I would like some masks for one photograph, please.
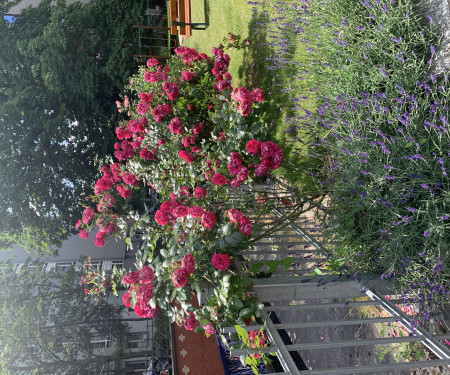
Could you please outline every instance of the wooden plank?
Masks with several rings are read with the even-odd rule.
[[[168,0],[169,4],[169,19],[170,31],[172,35],[176,35],[178,34],[178,30],[177,26],[173,25],[172,26],[172,21],[176,21],[177,19],[177,4],[176,0]]]
[[[133,58],[151,58],[162,59],[166,59],[166,60],[170,58],[170,56],[151,55],[147,54],[133,54]]]
[[[185,13],[185,21],[186,23],[190,23],[191,22],[190,13],[190,0],[182,0],[184,1]],[[185,39],[191,36],[191,27],[190,25],[186,25]]]
[[[133,25],[133,28],[147,29],[162,30],[167,30],[171,29],[169,27],[155,26],[139,25]]]
[[[186,0],[181,0],[177,0],[178,20],[180,22],[187,22],[186,19],[186,14],[185,12],[186,8],[185,6]],[[186,36],[186,26],[180,26],[180,35]]]

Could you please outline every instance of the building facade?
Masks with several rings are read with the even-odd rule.
[[[90,344],[94,354],[108,359],[102,367],[100,374],[111,375],[130,375],[151,373],[146,370],[150,367],[161,367],[163,362],[170,361],[170,326],[166,317],[162,313],[153,319],[138,318],[132,309],[124,306],[120,315],[119,320],[128,326],[126,333],[121,337],[102,337],[95,332],[91,332]],[[134,269],[135,253],[140,246],[141,242],[138,234],[132,241],[134,250],[128,251],[125,241],[111,239],[102,247],[96,247],[92,238],[82,239],[78,236],[71,236],[58,251],[58,256],[39,259],[43,264],[44,270],[48,271],[52,269],[62,272],[66,271],[82,257],[91,257],[91,263],[100,270],[111,271],[113,267],[129,269]],[[5,261],[12,256],[15,271],[20,270],[26,263],[28,259],[33,258],[33,253],[28,253],[22,248],[17,246],[8,252],[0,252],[0,261]],[[108,296],[108,302],[122,307],[122,291],[118,296]],[[98,368],[98,362],[93,362],[92,366]]]

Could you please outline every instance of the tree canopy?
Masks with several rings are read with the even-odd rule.
[[[93,350],[91,343],[93,331],[100,338],[120,338],[126,332],[127,326],[120,318],[120,313],[123,309],[123,305],[110,303],[105,297],[96,303],[91,299],[85,301],[85,294],[78,283],[81,273],[73,267],[63,274],[55,271],[43,271],[43,263],[34,262],[25,264],[18,272],[14,272],[11,264],[3,268],[0,275],[0,356],[3,374],[43,374],[76,373],[91,374],[90,370],[97,369],[110,361],[117,360],[120,355],[119,347],[109,355]]]
[[[147,3],[130,0],[93,0],[87,4],[76,3],[69,5],[60,0],[53,7],[50,0],[42,0],[38,7],[26,9],[11,22],[0,19],[0,201],[0,248],[6,249],[14,244],[45,251],[52,245],[58,245],[68,236],[80,209],[76,200],[98,177],[95,162],[111,152],[114,140],[114,129],[120,119],[115,103],[126,85],[131,74],[137,70],[137,64],[131,59],[136,39],[131,25],[142,21]],[[0,5],[2,15],[7,14],[10,4],[4,0]]]

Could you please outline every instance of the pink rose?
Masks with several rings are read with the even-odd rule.
[[[134,272],[127,273],[127,274],[123,276],[123,284],[128,285],[135,283],[139,283],[140,280],[138,271],[134,271]]]
[[[242,166],[242,158],[240,154],[236,152],[231,152],[230,157],[230,161],[228,165],[228,169],[232,175],[236,175],[239,171]]]
[[[260,152],[262,144],[262,142],[254,139],[247,142],[246,148],[247,152],[256,155]]]
[[[226,177],[219,173],[215,173],[213,177],[212,178],[212,183],[219,186],[224,185],[228,183],[228,181]]]
[[[118,185],[116,188],[117,190],[123,198],[128,198],[131,194],[131,189],[122,185]]]
[[[88,238],[89,233],[86,230],[82,229],[84,230],[80,230],[79,234],[80,238],[84,239]]]
[[[152,268],[147,265],[146,265],[142,267],[140,271],[141,280],[142,284],[149,284],[153,281],[154,277],[154,272]]]
[[[239,181],[243,182],[248,178],[249,172],[248,168],[244,167],[242,167],[237,174],[236,177]]]
[[[243,116],[247,116],[249,115],[251,110],[252,104],[250,101],[245,101],[240,105],[239,109],[239,113]]]
[[[172,133],[177,134],[181,134],[183,130],[183,127],[179,118],[178,117],[174,117],[168,127],[168,128]]]
[[[255,100],[255,101],[260,102],[264,101],[265,99],[265,97],[263,91],[259,88],[257,88],[253,90],[252,93]]]
[[[212,229],[216,221],[216,215],[211,211],[206,211],[203,215],[201,219],[201,224],[204,228],[208,229]]]
[[[155,214],[155,221],[160,225],[164,226],[168,224],[170,220],[170,219],[167,212],[161,209],[159,210],[157,210]]]
[[[232,208],[227,211],[227,216],[231,223],[239,223],[241,220],[243,216],[243,214],[238,210],[234,208]]]
[[[143,115],[147,112],[148,108],[147,104],[144,102],[140,102],[137,106],[138,113],[141,115]]]
[[[140,286],[136,294],[138,299],[142,306],[143,305],[147,305],[153,295],[153,287],[151,284],[148,284]]]
[[[194,134],[198,134],[202,132],[204,129],[204,127],[203,122],[198,122],[200,123],[195,124],[193,128],[193,132]]]
[[[261,162],[260,164],[255,166],[255,176],[262,176],[268,173],[269,169],[271,166],[271,158],[269,157],[264,157]]]
[[[245,102],[246,101],[251,101],[252,97],[251,98],[251,93],[247,88],[243,87],[237,87],[233,92],[231,96],[231,98],[240,102],[241,103]]]
[[[204,208],[200,206],[193,206],[189,208],[189,210],[188,214],[193,217],[198,218],[202,217],[202,216],[204,212]]]
[[[222,271],[228,268],[228,267],[231,263],[231,261],[228,254],[223,254],[217,253],[212,256],[211,264],[213,265],[214,269],[215,268]]]
[[[157,65],[158,65],[158,60],[155,58],[151,58],[147,60],[147,66],[150,67]]]
[[[123,304],[127,307],[131,307],[131,298],[130,293],[125,293],[122,297]]]
[[[201,187],[196,187],[194,190],[194,194],[195,198],[200,199],[203,197],[205,197],[207,193],[206,189],[205,189]]]
[[[134,307],[135,314],[140,317],[149,318],[153,318],[157,315],[160,310],[160,307],[158,306],[154,309],[148,305],[142,305],[138,302],[137,301]]]
[[[179,268],[173,273],[172,277],[172,281],[175,287],[179,288],[180,287],[184,287],[188,281],[189,275],[185,269],[183,268]]]
[[[216,328],[215,330],[214,326],[210,323],[206,325],[204,325],[201,327],[205,330],[205,334],[210,335],[215,334],[216,332]]]
[[[239,224],[239,231],[248,237],[250,237],[252,234],[252,225],[249,219],[245,216],[243,216],[240,221]]]
[[[281,149],[275,153],[273,157],[272,155],[272,161],[271,168],[274,170],[280,167],[283,161],[283,152]]]
[[[189,316],[186,319],[185,324],[185,328],[190,331],[193,331],[196,326],[197,326],[198,322],[195,317],[195,315],[193,312],[189,312]]]
[[[89,224],[89,223],[92,219],[93,218],[95,213],[94,209],[89,207],[84,210],[82,216],[82,220],[85,224]]]
[[[105,242],[106,233],[104,232],[98,231],[94,240],[95,245],[99,247],[100,247],[104,246]]]
[[[195,270],[195,260],[192,254],[185,254],[187,255],[183,256],[182,261],[183,268],[185,269],[188,274],[193,274]]]
[[[263,157],[272,157],[280,150],[279,146],[275,143],[270,141],[263,143],[261,149],[261,153]]]
[[[183,151],[178,151],[178,154],[180,158],[184,160],[188,163],[190,164],[194,162],[196,158],[196,156],[192,153],[188,151],[182,150]]]
[[[183,217],[187,216],[189,212],[189,208],[185,206],[181,205],[180,205],[176,207],[172,210],[172,215],[177,218],[179,217]]]

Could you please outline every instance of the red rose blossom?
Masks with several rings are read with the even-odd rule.
[[[247,142],[246,147],[247,152],[256,155],[260,152],[262,143],[261,141],[257,140],[254,139]]]
[[[205,189],[201,187],[196,187],[194,190],[194,194],[195,198],[199,199],[206,196],[207,192],[206,189]]]
[[[213,177],[212,178],[212,183],[219,186],[224,185],[228,183],[228,181],[226,177],[219,173],[215,173]]]
[[[189,210],[188,214],[193,217],[198,218],[202,217],[202,216],[204,212],[204,208],[200,206],[193,206],[189,208]]]
[[[152,268],[147,265],[146,265],[142,267],[140,271],[141,280],[142,284],[149,284],[153,281],[154,277],[154,272]]]
[[[211,211],[206,211],[203,215],[201,220],[201,224],[204,228],[208,229],[212,229],[216,221],[216,215]]]
[[[80,230],[79,234],[80,238],[84,239],[88,238],[89,233],[86,230],[82,229],[84,230]]]
[[[188,281],[189,275],[185,269],[183,268],[179,268],[173,273],[172,277],[172,281],[175,287],[179,288],[180,287],[184,287]]]
[[[184,325],[187,330],[192,331],[193,331],[196,326],[198,325],[198,321],[196,320],[195,315],[193,312],[189,312],[189,316],[186,318],[185,325]]]
[[[134,271],[134,272],[127,273],[127,274],[123,276],[123,284],[128,285],[135,283],[139,283],[140,280],[138,271]]]
[[[193,274],[195,270],[195,260],[192,254],[185,254],[187,255],[183,256],[182,261],[183,268],[185,269],[188,274]]]
[[[231,263],[231,261],[228,254],[223,254],[217,253],[212,256],[211,264],[213,265],[214,269],[215,268],[222,271],[228,268],[228,267]]]
[[[239,231],[249,237],[252,235],[252,225],[249,219],[245,216],[243,216],[240,221],[239,224]]]
[[[239,223],[241,220],[243,216],[242,212],[234,208],[232,208],[227,211],[227,216],[231,223]]]
[[[153,287],[151,284],[148,284],[140,286],[136,294],[141,305],[147,305],[153,295]]]
[[[125,293],[122,297],[123,304],[127,307],[131,307],[131,298],[130,293]]]
[[[190,164],[193,163],[196,157],[194,154],[188,151],[182,150],[183,151],[178,151],[178,154],[180,158],[184,160]]]

